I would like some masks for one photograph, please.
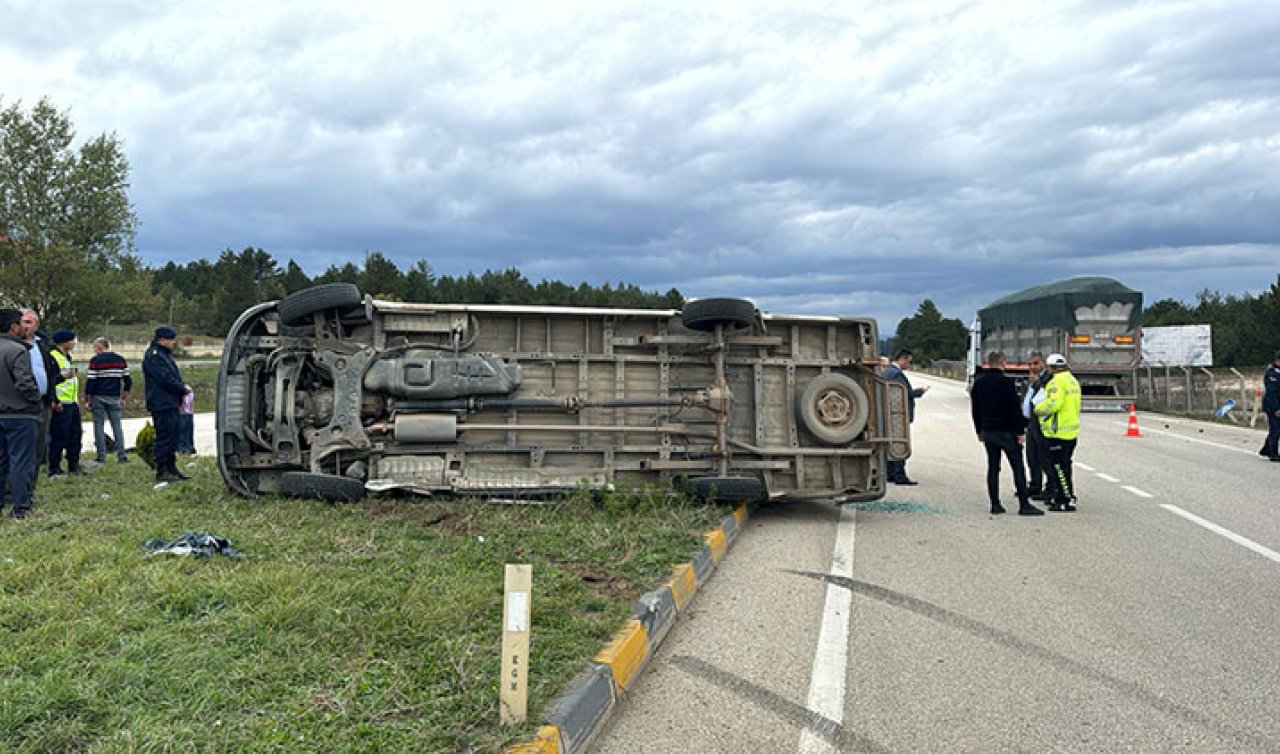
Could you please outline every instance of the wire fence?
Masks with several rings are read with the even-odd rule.
[[[1264,368],[1237,369],[1230,367],[1207,368],[1201,367],[1154,366],[1138,368],[1138,408],[1205,418],[1212,418],[1239,424],[1257,425],[1266,421],[1260,410]]]

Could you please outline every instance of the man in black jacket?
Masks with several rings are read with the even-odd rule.
[[[1029,501],[1022,452],[1026,422],[1023,416],[1015,384],[1003,371],[1007,359],[1002,352],[993,351],[988,354],[986,367],[975,380],[970,393],[972,418],[979,442],[985,446],[987,457],[987,487],[992,515],[1006,512],[999,500],[1000,457],[1002,452],[1008,460],[1013,473],[1020,515],[1043,515],[1043,511],[1033,506]]]
[[[1273,361],[1264,374],[1264,396],[1260,407],[1267,417],[1269,430],[1262,449],[1258,452],[1274,462],[1280,462],[1280,350],[1274,353]]]
[[[160,482],[190,479],[176,468],[176,451],[178,435],[178,412],[181,401],[187,389],[171,351],[177,336],[172,328],[165,326],[156,327],[154,340],[148,346],[142,365],[145,381],[145,401],[147,410],[151,413],[155,430],[155,460],[156,480]]]

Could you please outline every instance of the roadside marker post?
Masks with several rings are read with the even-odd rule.
[[[505,569],[502,652],[500,687],[500,722],[504,725],[523,723],[527,719],[528,679],[528,660],[530,636],[531,596],[531,566],[527,564],[506,564]]]

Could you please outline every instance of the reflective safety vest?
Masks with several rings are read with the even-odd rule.
[[[1068,440],[1077,438],[1079,432],[1082,397],[1079,383],[1070,372],[1064,370],[1054,374],[1042,391],[1043,399],[1033,407],[1040,424],[1044,437]]]
[[[78,396],[78,376],[74,374],[56,385],[55,392],[56,397],[60,403],[73,404],[77,402]],[[66,370],[72,366],[71,358],[58,348],[53,348],[51,353],[60,370]]]

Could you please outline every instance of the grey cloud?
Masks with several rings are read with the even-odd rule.
[[[137,5],[87,6],[55,2],[34,12],[45,27],[69,32],[100,25],[104,42],[76,51],[82,83],[104,91],[72,104],[91,124],[120,122],[134,168],[134,195],[143,223],[138,247],[147,260],[190,259],[252,244],[300,261],[312,273],[378,249],[405,266],[422,257],[446,275],[515,265],[534,278],[623,282],[698,295],[747,295],[778,309],[819,312],[828,307],[867,307],[887,330],[931,296],[948,316],[964,317],[999,294],[1045,281],[1046,274],[1111,274],[1155,297],[1188,297],[1201,288],[1255,289],[1273,282],[1280,251],[1274,176],[1280,165],[1280,7],[1241,1],[1213,5],[1088,2],[1006,6],[953,2],[812,10],[640,4],[581,12],[489,6],[458,12],[375,3],[358,11],[335,4],[232,5],[230,12],[183,4],[158,13]],[[67,37],[26,27],[1,45],[28,56]]]

